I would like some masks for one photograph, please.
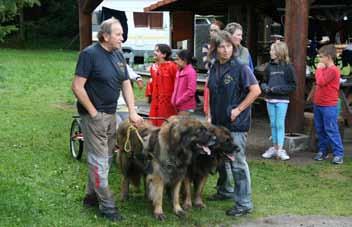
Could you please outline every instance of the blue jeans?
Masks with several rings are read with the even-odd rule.
[[[332,145],[333,155],[335,156],[344,157],[344,152],[341,137],[339,132],[338,121],[338,106],[322,106],[314,105],[314,123],[317,135],[318,135],[318,151],[323,153],[325,156],[327,153],[329,145]]]
[[[226,197],[230,197],[234,198],[235,202],[235,206],[241,209],[252,209],[253,205],[252,203],[251,188],[251,181],[249,169],[246,159],[245,152],[247,140],[247,133],[243,132],[232,132],[231,134],[235,144],[239,147],[240,151],[237,153],[235,153],[235,161],[224,161],[219,167],[219,178],[217,184],[217,193]],[[231,184],[232,179],[234,182],[234,188]]]
[[[269,116],[271,128],[272,136],[272,141],[273,145],[278,145],[279,147],[283,147],[284,143],[285,133],[285,119],[288,106],[288,103],[279,102],[277,103],[273,103],[267,102],[267,108]]]

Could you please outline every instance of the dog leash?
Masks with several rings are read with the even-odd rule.
[[[126,139],[124,146],[124,151],[128,153],[129,152],[131,151],[131,144],[130,137],[131,131],[134,131],[136,134],[141,143],[143,144],[143,140],[138,131],[136,127],[132,125],[130,125],[127,130],[127,134]]]
[[[130,138],[131,131],[135,131],[136,134],[141,143],[143,144],[143,140],[139,133],[137,128],[131,124],[128,128],[127,130],[127,134],[126,139],[124,146],[124,151],[128,153],[129,152],[131,151],[131,142],[129,138]],[[162,117],[143,117],[143,119],[154,120],[163,120],[167,122],[169,121],[166,118]]]
[[[143,119],[150,120],[162,120],[166,122],[170,122],[166,119],[168,118],[162,117],[142,117]]]

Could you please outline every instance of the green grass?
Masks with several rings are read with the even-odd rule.
[[[81,204],[85,186],[87,171],[85,159],[81,162],[73,160],[68,152],[69,130],[72,115],[76,112],[74,105],[75,100],[70,89],[78,52],[40,50],[40,51],[0,49],[0,117],[1,121],[0,140],[0,226],[103,226],[112,224],[96,215],[96,211],[84,209]],[[352,186],[352,160],[347,158],[342,166],[334,166],[328,163],[318,163],[306,166],[294,166],[279,162],[250,161],[255,212],[239,221],[249,220],[270,215],[285,214],[296,214],[303,215],[312,214],[352,216],[351,192]],[[127,226],[200,226],[229,225],[238,221],[224,215],[224,211],[233,205],[232,201],[220,202],[206,202],[208,207],[203,210],[192,209],[183,220],[172,214],[170,202],[165,202],[166,221],[162,223],[152,219],[151,205],[143,196],[142,192],[135,191],[130,200],[122,204],[117,203],[126,219],[120,225]],[[120,175],[114,165],[111,170],[110,185],[118,198]],[[205,194],[207,196],[215,192],[216,176],[212,176],[207,184]],[[139,92],[138,98],[143,97],[143,92]]]

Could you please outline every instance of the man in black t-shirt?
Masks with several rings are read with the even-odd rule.
[[[77,106],[81,119],[82,125],[82,129],[85,139],[84,143],[87,154],[89,172],[88,173],[88,182],[86,188],[86,195],[83,201],[85,206],[98,206],[102,216],[112,221],[118,221],[122,219],[117,209],[112,193],[109,188],[108,181],[108,175],[112,157],[112,152],[116,139],[116,105],[121,88],[129,111],[129,118],[132,123],[139,124],[144,120],[136,113],[134,106],[134,94],[129,79],[125,61],[122,54],[119,50],[121,47],[123,31],[120,22],[113,18],[103,22],[98,33],[99,42],[92,45],[86,48],[81,52],[77,63],[75,75],[72,85],[72,89],[78,100]]]

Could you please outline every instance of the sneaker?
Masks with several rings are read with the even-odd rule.
[[[118,222],[123,220],[123,217],[118,213],[120,212],[116,212],[114,213],[101,213],[102,217],[106,218],[107,219],[112,222]]]
[[[232,208],[226,211],[226,215],[235,217],[239,217],[247,214],[252,212],[252,209],[242,209],[235,207]]]
[[[290,158],[286,151],[282,149],[283,150],[279,150],[278,153],[278,158],[279,158],[284,161],[287,160],[291,159]]]
[[[220,201],[233,199],[234,198],[230,197],[220,194],[216,193],[207,198],[211,201]]]
[[[334,156],[332,160],[332,164],[342,164],[343,162],[343,157],[339,156]]]
[[[313,159],[317,161],[322,161],[327,159],[328,157],[327,153],[325,156],[322,152],[318,152]]]
[[[270,147],[269,149],[265,151],[266,152],[262,154],[262,157],[268,159],[272,158],[272,157],[276,156],[276,149],[274,147]]]
[[[96,195],[97,194],[88,194],[84,197],[83,201],[83,205],[88,208],[92,208],[100,206],[99,205],[98,199]]]

